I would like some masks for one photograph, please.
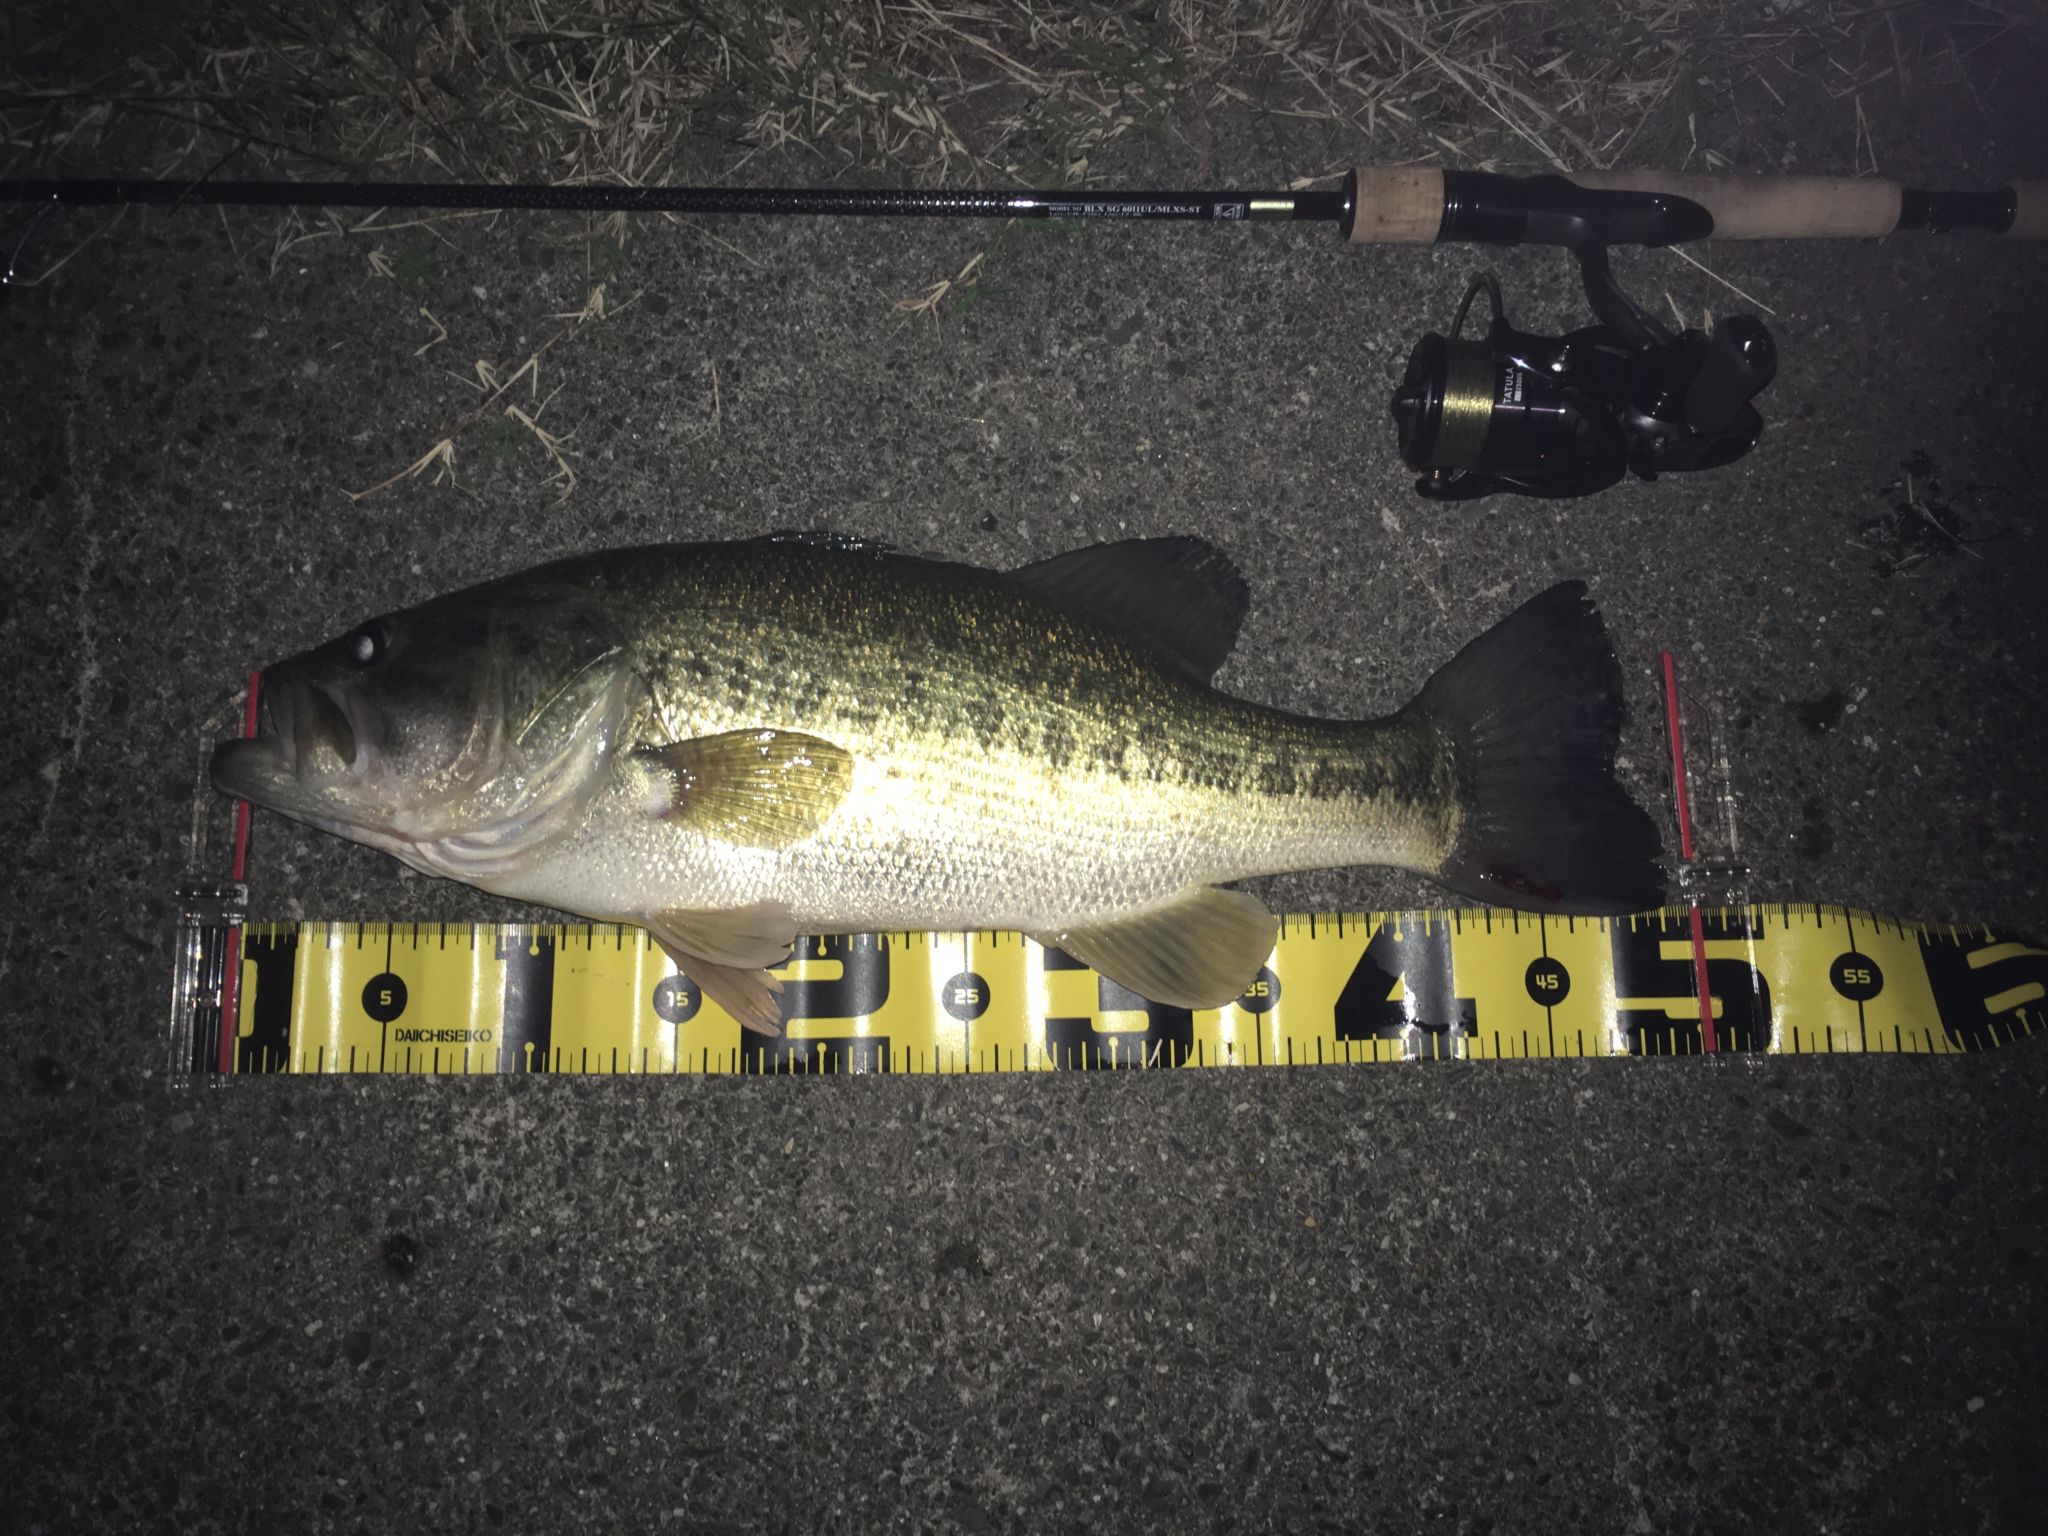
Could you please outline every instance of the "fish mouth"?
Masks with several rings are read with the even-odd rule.
[[[293,668],[278,667],[261,675],[262,702],[257,736],[220,744],[211,758],[210,780],[218,791],[279,809],[337,781],[361,777],[368,771],[383,737],[381,716],[359,689],[320,682]]]
[[[216,790],[320,829],[385,851],[422,871],[482,884],[515,873],[535,852],[572,828],[597,792],[635,692],[636,672],[610,651],[577,672],[541,706],[554,712],[555,724],[530,744],[506,729],[503,677],[494,663],[460,704],[380,689],[378,699],[347,675],[330,681],[319,657],[277,664],[262,674],[258,735],[217,745],[208,772]]]

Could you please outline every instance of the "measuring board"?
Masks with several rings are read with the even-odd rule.
[[[1013,933],[899,933],[805,938],[782,969],[782,1036],[748,1034],[684,977],[641,929],[605,924],[187,923],[173,1012],[173,1072],[188,1077],[313,1073],[496,1074],[964,1073],[1115,1068],[1302,1066],[1368,1062],[1864,1052],[1945,1055],[1997,1047],[2040,1029],[2048,990],[2048,948],[1992,929],[1908,925],[1837,906],[1788,905],[1663,911],[1625,919],[1561,918],[1485,909],[1284,917],[1271,959],[1241,997],[1224,1009],[1192,1010],[1151,1003],[1066,956]]]
[[[1494,908],[1283,916],[1269,961],[1231,1005],[1198,1011],[1151,1002],[1066,955],[1012,932],[896,933],[804,937],[781,968],[780,1035],[751,1034],[701,993],[642,929],[614,924],[246,923],[249,805],[237,803],[232,884],[186,890],[171,1011],[171,1074],[185,1080],[297,1074],[865,1074],[1321,1065],[1398,1061],[1844,1053],[1950,1055],[2002,1045],[2040,1028],[2048,992],[2048,948],[1992,928],[1912,925],[1835,905],[1749,903],[1710,895],[1740,886],[1726,736],[1709,706],[1679,687],[1673,654],[1661,654],[1685,905],[1619,919],[1555,917]],[[260,676],[252,673],[243,702],[243,735],[254,735]]]

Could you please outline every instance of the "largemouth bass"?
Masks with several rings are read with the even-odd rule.
[[[393,613],[264,672],[264,733],[217,749],[211,775],[217,789],[499,895],[647,928],[685,974],[746,1027],[775,1032],[779,965],[801,932],[1003,928],[1031,933],[1156,1002],[1221,1007],[1240,994],[1273,949],[1276,921],[1256,898],[1222,883],[1269,873],[1368,863],[1416,870],[1469,897],[1535,910],[1597,914],[1647,909],[1662,899],[1659,834],[1612,776],[1623,694],[1608,634],[1581,583],[1551,587],[1472,642],[1395,715],[1360,722],[1303,717],[1231,697],[1211,687],[1248,605],[1247,587],[1224,555],[1194,538],[1137,540],[1082,549],[1006,573],[922,559],[834,535],[787,535],[741,542],[625,549],[565,560]]]

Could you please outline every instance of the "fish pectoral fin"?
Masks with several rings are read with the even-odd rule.
[[[655,773],[660,788],[649,807],[650,813],[741,846],[778,851],[816,832],[846,795],[852,779],[853,756],[842,747],[804,733],[763,727],[635,748],[634,758]]]
[[[1192,887],[1164,907],[1133,916],[1059,932],[1031,935],[1041,944],[1059,949],[1153,1002],[1198,1009],[1225,1007],[1243,993],[1272,952],[1278,922],[1258,899],[1246,893],[1213,887]]]

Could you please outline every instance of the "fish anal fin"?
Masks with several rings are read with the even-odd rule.
[[[1194,886],[1162,908],[1062,931],[1032,934],[1039,943],[1061,949],[1105,976],[1158,1003],[1200,1009],[1225,1007],[1241,995],[1273,951],[1278,922],[1258,899],[1244,892]]]

